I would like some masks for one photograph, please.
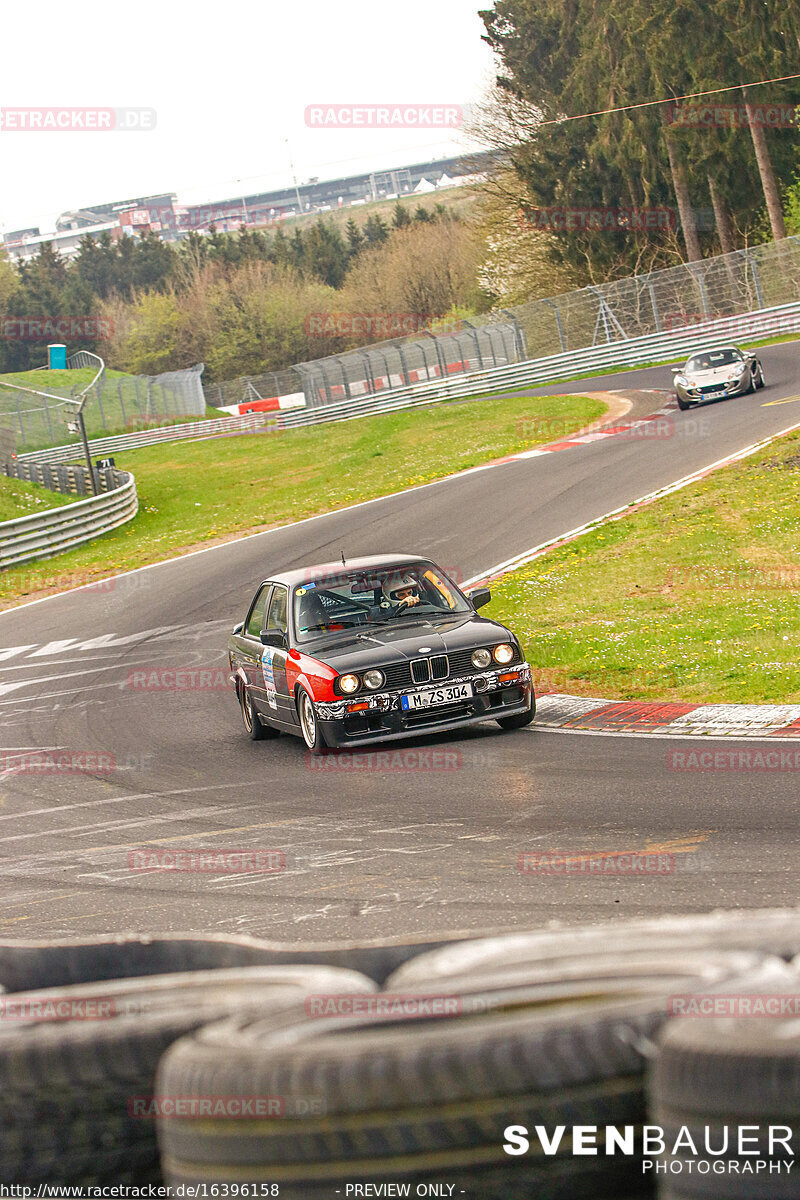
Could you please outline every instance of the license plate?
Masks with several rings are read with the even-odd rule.
[[[429,689],[411,694],[403,695],[401,699],[402,708],[406,711],[451,703],[470,698],[474,694],[471,682]]]
[[[712,399],[720,398],[726,394],[724,388],[720,388],[718,389],[712,390],[705,393],[705,398]]]

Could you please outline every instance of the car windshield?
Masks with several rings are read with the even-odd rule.
[[[710,370],[732,364],[742,362],[743,358],[740,352],[731,348],[697,354],[688,360],[685,370],[689,372],[697,372]]]
[[[356,628],[372,628],[398,620],[429,620],[433,617],[470,612],[470,606],[462,594],[443,572],[429,563],[421,562],[409,566],[350,572],[345,566],[337,575],[313,577],[295,587],[293,599],[294,622],[298,641],[303,642],[326,633]]]

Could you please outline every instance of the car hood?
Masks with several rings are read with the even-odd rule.
[[[338,670],[359,671],[414,659],[492,644],[506,640],[515,640],[506,627],[496,622],[467,613],[446,621],[405,623],[401,620],[386,626],[370,627],[368,631],[362,628],[358,634],[340,633],[334,638],[325,637],[299,647],[301,651]]]
[[[737,364],[728,364],[717,368],[688,372],[684,370],[677,373],[697,386],[707,386],[714,383],[724,383]]]

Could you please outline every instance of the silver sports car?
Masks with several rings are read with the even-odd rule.
[[[691,355],[683,368],[675,374],[674,385],[680,409],[685,410],[700,404],[752,392],[765,386],[763,366],[754,352],[741,350],[733,345],[716,349],[697,352]]]

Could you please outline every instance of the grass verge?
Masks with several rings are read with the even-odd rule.
[[[55,493],[38,485],[14,478],[0,475],[0,522],[18,519],[37,512],[69,503],[82,497]]]
[[[554,551],[495,583],[488,615],[507,622],[523,638],[541,690],[626,699],[732,703],[800,703],[800,504],[800,435],[793,434],[754,456]]]
[[[561,437],[599,418],[607,408],[600,400],[569,397],[517,397],[487,400],[479,404],[450,404],[277,433],[263,433],[187,443],[166,444],[115,454],[117,466],[134,472],[141,506],[135,521],[81,548],[59,556],[57,573],[50,561],[8,570],[0,578],[0,602],[6,604],[48,587],[54,577],[62,587],[65,573],[74,573],[76,584],[171,557],[202,543],[281,524],[425,483],[492,459]]]

